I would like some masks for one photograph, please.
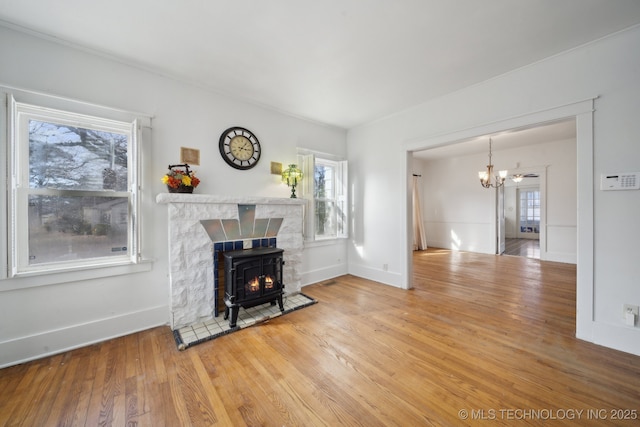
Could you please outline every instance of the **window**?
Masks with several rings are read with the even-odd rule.
[[[540,192],[537,190],[520,190],[520,233],[539,233],[540,221]]]
[[[12,99],[10,106],[12,133],[10,160],[11,170],[10,223],[11,237],[9,247],[12,275],[138,262],[137,195],[137,121],[114,120],[18,102]]]
[[[307,240],[318,240],[348,237],[347,223],[347,161],[331,160],[310,154],[302,156],[303,182],[302,189],[303,197],[309,201],[307,212],[305,236]]]

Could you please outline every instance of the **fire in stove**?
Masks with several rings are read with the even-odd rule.
[[[268,275],[264,276],[256,276],[247,283],[245,289],[247,293],[252,293],[260,291],[260,281],[261,277],[264,277],[264,289],[269,290],[273,289],[274,285],[274,280],[272,276]]]
[[[246,291],[250,293],[257,292],[259,292],[260,288],[260,284],[259,277],[256,276],[246,284]]]

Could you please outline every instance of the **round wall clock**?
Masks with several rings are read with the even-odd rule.
[[[245,170],[252,168],[258,163],[261,153],[260,143],[255,135],[247,129],[235,126],[224,131],[221,135],[219,141],[219,147],[220,153],[226,163],[236,169]]]

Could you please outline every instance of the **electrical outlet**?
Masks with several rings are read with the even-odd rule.
[[[630,311],[636,316],[640,315],[639,314],[639,306],[635,305],[628,304],[624,304],[623,309],[623,316],[627,314],[626,313]]]
[[[636,305],[624,304],[623,309],[623,317],[626,325],[628,326],[635,327],[638,319],[639,307]]]
[[[383,264],[383,271],[386,271],[384,272],[388,271],[388,264]]]

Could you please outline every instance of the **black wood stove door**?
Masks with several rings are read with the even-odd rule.
[[[232,288],[235,295],[235,302],[237,303],[258,298],[274,293],[278,293],[282,286],[282,276],[281,261],[282,257],[275,255],[236,261],[233,264],[235,272],[234,282]]]
[[[263,264],[262,269],[263,273],[264,289],[265,294],[281,291],[282,285],[282,255],[274,255],[272,256],[267,256],[263,257]]]
[[[272,304],[278,303],[280,310],[284,312],[283,299],[283,250],[276,248],[258,248],[224,253],[225,273],[225,319],[230,318],[230,326],[235,328],[239,307],[249,308],[259,304],[270,302]]]
[[[254,259],[242,260],[234,262],[235,273],[235,283],[234,283],[236,302],[240,302],[257,298],[262,296],[261,288],[262,264],[261,258],[252,258]]]

